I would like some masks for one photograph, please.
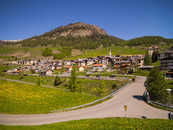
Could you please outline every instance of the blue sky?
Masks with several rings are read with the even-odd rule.
[[[0,0],[0,40],[15,40],[28,38],[33,36],[42,34],[51,30],[59,26],[81,21],[80,22],[97,25],[105,30],[108,34],[124,39],[129,39],[137,37],[149,35],[162,36],[168,38],[173,38],[173,0]]]

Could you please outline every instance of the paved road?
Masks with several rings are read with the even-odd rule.
[[[99,77],[95,76],[91,76],[93,75],[88,76],[84,75],[78,75],[77,78],[86,79],[101,80],[119,80],[128,79],[128,77],[119,77],[123,75],[118,74],[115,74],[115,77],[105,76],[97,76]],[[58,76],[61,77],[70,77],[70,73],[62,73],[64,74],[59,74]],[[45,76],[56,77],[57,75],[56,74],[50,74],[52,75],[47,75]],[[30,76],[39,76],[39,74],[27,74]],[[134,77],[136,75],[128,75],[126,76],[130,76]]]
[[[145,79],[144,77],[138,77],[135,82],[123,88],[119,92],[115,94],[113,98],[102,103],[90,107],[72,111],[57,113],[43,114],[23,115],[14,115],[0,114],[0,124],[13,125],[35,125],[48,124],[58,122],[71,120],[75,120],[91,118],[95,118],[114,117],[131,117],[142,118],[140,117],[145,116],[148,118],[160,118],[167,119],[168,117],[168,112],[166,111],[154,108],[145,103],[142,99],[142,96],[145,90],[143,83],[144,83]],[[127,112],[124,112],[123,107],[125,105],[129,106]]]

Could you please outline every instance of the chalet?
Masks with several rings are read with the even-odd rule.
[[[68,65],[65,65],[64,67],[67,72],[71,72],[72,70],[72,66]]]
[[[99,72],[104,71],[104,67],[103,64],[94,64],[92,70],[93,71],[97,72],[98,71]]]
[[[149,47],[148,49],[148,53],[151,57],[153,53],[154,52],[159,50],[160,49],[156,46],[151,46],[153,47]]]
[[[88,66],[94,64],[94,60],[90,59],[88,61],[87,59],[87,64]]]
[[[20,72],[19,69],[15,69],[17,68],[11,70],[7,70],[6,74],[7,73],[16,74]]]
[[[79,72],[84,72],[85,70],[86,69],[82,66],[79,66],[78,68]]]
[[[46,75],[50,76],[51,74],[52,76],[52,71],[51,70],[47,70],[46,73]]]
[[[63,69],[62,68],[62,66],[59,66],[59,65],[54,68],[57,70]]]
[[[66,61],[68,60],[64,61],[64,65],[70,66],[71,65],[71,61]]]

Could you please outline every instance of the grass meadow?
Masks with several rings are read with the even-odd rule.
[[[5,47],[5,46],[0,48],[0,59],[6,59],[11,57],[9,56],[16,56],[28,58],[30,57],[33,58],[38,58],[42,57],[42,54],[45,48],[46,47],[36,47],[32,48],[20,47]],[[72,52],[72,56],[65,59],[75,59],[79,58],[94,57],[106,55],[108,55],[109,49],[110,48],[96,48],[98,49],[83,50],[73,49]],[[128,55],[145,54],[146,50],[142,48],[138,47],[129,47],[113,46],[114,47],[110,47],[112,52],[112,55]],[[57,51],[60,49],[57,47],[50,47],[51,49],[55,51],[55,50]]]
[[[67,108],[87,103],[97,99],[97,97],[93,95],[89,95],[84,93],[72,92],[66,91],[56,88],[56,89],[37,86],[24,84],[0,80],[0,112],[3,113],[23,114],[40,113],[47,113],[53,110],[57,110],[58,109],[62,110],[63,108]]]
[[[77,84],[78,84],[76,92],[70,92],[68,85],[69,79],[67,78],[61,78],[62,82],[60,85],[49,88],[37,85],[37,81],[39,77],[24,76],[24,78],[20,81],[23,81],[35,83],[35,85],[31,85],[27,84],[8,81],[2,80],[0,80],[0,113],[28,114],[35,113],[48,113],[55,110],[63,110],[64,108],[68,108],[79,105],[91,102],[95,100],[103,97],[109,94],[113,91],[119,88],[127,82],[129,80],[119,81],[113,81],[99,80],[79,79],[77,80]],[[43,82],[45,78],[47,78],[48,83],[45,84],[53,85],[54,77],[41,77]],[[5,78],[15,79],[19,80],[17,76],[8,76]]]
[[[34,126],[6,126],[0,125],[0,128],[3,130],[173,130],[173,121],[169,120],[157,119],[144,119],[126,118],[107,118],[103,119],[91,119],[79,120],[64,122],[46,125]]]

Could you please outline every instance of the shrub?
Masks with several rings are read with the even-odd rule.
[[[59,76],[56,76],[54,82],[54,86],[57,86],[61,84],[62,82]]]

